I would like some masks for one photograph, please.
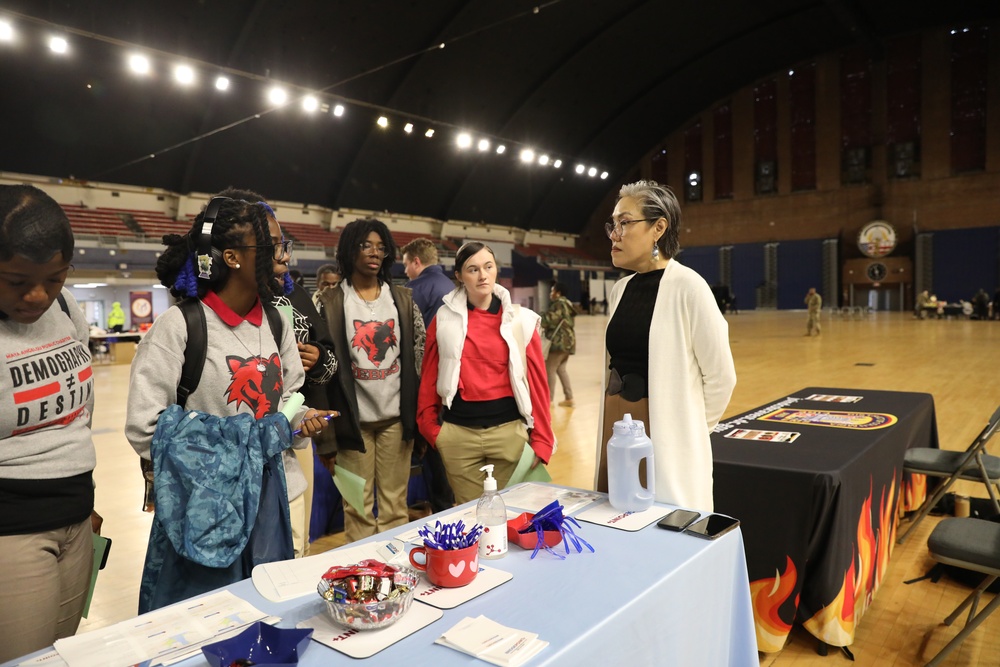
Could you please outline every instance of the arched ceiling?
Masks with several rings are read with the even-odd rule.
[[[1000,13],[997,0],[938,3],[783,0],[692,2],[665,0],[554,0],[543,4],[516,0],[255,0],[140,1],[0,0],[0,17],[12,20],[20,38],[0,45],[0,128],[4,136],[0,170],[158,187],[182,193],[216,191],[228,185],[253,188],[273,199],[571,232],[579,231],[610,189],[659,141],[713,102],[760,77],[814,56],[859,43],[877,58],[883,38],[929,27],[992,19]],[[345,116],[305,115],[296,105],[270,111],[262,91],[270,81],[299,86],[292,94],[323,90],[326,104],[347,99]],[[506,155],[455,148],[455,127],[507,142]],[[201,80],[188,90],[171,82],[165,53],[194,58]],[[142,80],[125,71],[127,45],[149,48],[155,75]],[[516,154],[525,145],[564,159],[562,169],[521,164]],[[39,39],[61,27],[67,29],[72,53],[56,58]],[[218,68],[232,68],[232,90],[220,95],[211,85]],[[610,172],[606,182],[573,173],[578,161]],[[389,129],[378,128],[373,120],[381,111],[391,119]],[[414,121],[415,132],[404,135],[402,113]],[[422,136],[428,126],[437,128],[433,139]]]

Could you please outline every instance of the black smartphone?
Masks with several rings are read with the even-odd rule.
[[[697,536],[706,539],[715,539],[728,532],[740,525],[739,520],[725,515],[717,514],[710,514],[684,529],[685,533]]]
[[[664,529],[675,531],[682,531],[697,519],[701,514],[696,511],[677,509],[667,515],[657,523],[657,526]]]

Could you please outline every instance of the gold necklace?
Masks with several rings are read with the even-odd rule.
[[[262,358],[262,349],[261,326],[258,326],[258,352],[256,356],[257,361],[256,366],[257,371],[262,373],[266,371],[266,366]],[[235,332],[234,328],[229,329],[234,336],[253,358],[254,356],[252,351]]]

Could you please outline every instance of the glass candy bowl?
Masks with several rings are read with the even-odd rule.
[[[341,627],[365,631],[384,628],[393,624],[407,612],[414,598],[414,592],[419,580],[418,573],[408,568],[399,568],[392,576],[393,591],[383,600],[370,602],[336,601],[330,595],[331,581],[322,578],[316,589],[324,600],[330,618]]]

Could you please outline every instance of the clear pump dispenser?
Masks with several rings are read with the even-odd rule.
[[[479,469],[486,472],[487,476],[484,482],[484,492],[477,505],[476,514],[477,522],[484,528],[479,543],[479,554],[480,558],[492,560],[504,557],[508,551],[507,534],[507,516],[505,504],[498,492],[496,479],[492,476],[494,465],[488,464]]]

